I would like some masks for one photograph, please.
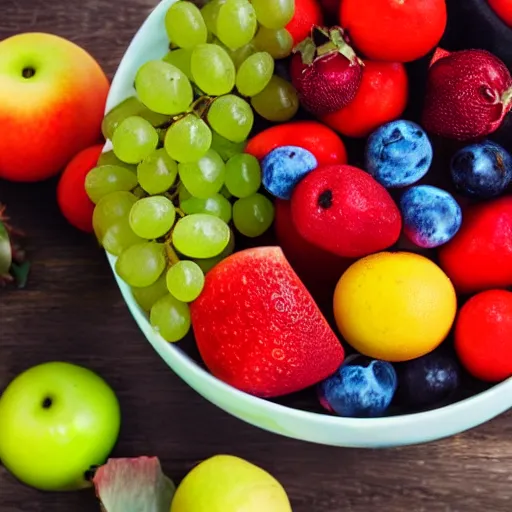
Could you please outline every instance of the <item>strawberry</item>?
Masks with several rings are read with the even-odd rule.
[[[363,71],[363,62],[359,59],[350,45],[345,41],[343,29],[337,27],[329,28],[314,27],[311,32],[311,36],[302,41],[294,50],[294,54],[291,61],[290,73],[292,83],[296,89],[302,106],[315,116],[320,116],[335,112],[347,106],[355,97],[361,83]]]
[[[298,391],[316,384],[336,371],[343,361],[345,351],[311,296],[292,268],[279,247],[257,247],[236,252],[214,267],[206,276],[204,288],[199,298],[191,304],[191,317],[194,334],[201,357],[211,373],[219,379],[244,392],[261,397],[275,397]]]
[[[422,116],[423,127],[433,134],[462,141],[474,140],[485,137],[498,129],[512,106],[512,77],[504,63],[489,51],[474,49],[450,52],[438,48],[429,70],[426,95]]]

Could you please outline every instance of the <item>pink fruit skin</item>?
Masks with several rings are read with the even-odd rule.
[[[400,211],[387,190],[363,170],[349,165],[331,165],[318,168],[311,172],[297,185],[292,196],[292,218],[297,230],[303,238],[325,250],[346,258],[359,258],[389,248],[398,241],[402,227],[402,221]]]
[[[256,396],[270,398],[292,393],[314,385],[334,373],[344,361],[344,349],[315,303],[311,296],[293,270],[279,247],[257,247],[235,253],[224,260],[207,274],[204,289],[200,296],[191,306],[192,325],[199,351],[204,362],[214,376],[240,390]]]
[[[512,106],[511,99],[512,78],[506,66],[499,58],[484,50],[464,50],[451,53],[439,48],[434,56],[429,72],[422,121],[424,128],[433,134],[461,141],[472,141],[486,136],[497,130]]]

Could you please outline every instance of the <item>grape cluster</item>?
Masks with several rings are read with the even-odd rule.
[[[117,257],[116,272],[131,288],[136,301],[149,315],[152,326],[169,342],[180,341],[190,330],[189,304],[201,294],[207,272],[235,250],[235,233],[256,238],[268,230],[274,220],[274,206],[262,191],[261,169],[258,160],[244,151],[256,114],[270,121],[288,121],[298,110],[297,95],[292,85],[274,73],[274,59],[286,58],[292,51],[292,38],[284,27],[293,16],[295,0],[211,0],[201,10],[193,2],[178,0],[167,12],[164,25],[170,40],[169,52],[162,59],[146,62],[137,72],[134,83],[136,93],[109,112],[103,120],[102,130],[112,149],[101,154],[97,167],[88,174],[85,185],[88,195],[95,204],[93,223],[96,236],[106,251]]]

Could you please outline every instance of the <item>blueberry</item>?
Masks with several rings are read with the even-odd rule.
[[[445,350],[439,349],[420,358],[396,365],[399,383],[396,395],[396,402],[401,405],[414,408],[429,406],[440,402],[446,399],[459,387],[460,379],[460,366],[455,357]]]
[[[405,234],[413,243],[422,248],[435,248],[451,240],[460,229],[462,221],[462,212],[460,206],[451,194],[436,187],[425,185],[420,185],[411,188],[402,195],[400,203]]]
[[[268,154],[262,161],[262,179],[264,187],[274,196],[283,199],[290,199],[294,188],[298,184],[300,180],[317,167],[317,161],[314,155],[307,150],[299,147],[289,146],[283,146],[275,149]]]
[[[458,192],[467,197],[486,199],[496,197],[505,191],[512,181],[512,156],[501,146],[491,141],[483,141],[485,142],[469,145],[459,150],[452,158],[450,168],[453,181]]]
[[[318,391],[320,402],[326,409],[340,416],[349,417],[377,417],[382,415],[390,405],[397,387],[397,378],[394,368],[390,363],[356,355],[348,358],[336,373],[319,384]]]
[[[433,157],[433,149],[430,141],[425,131],[416,123],[404,120],[398,120],[383,125],[369,136],[366,148],[365,160],[366,170],[382,185],[387,188],[398,188],[408,186],[418,181],[425,176],[431,165]]]

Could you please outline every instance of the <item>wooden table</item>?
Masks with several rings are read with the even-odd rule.
[[[55,202],[55,185],[54,181],[35,185],[0,184],[0,201],[8,203],[10,213],[28,234],[34,263],[28,290],[0,290],[0,391],[17,374],[28,367],[49,360],[64,360],[88,366],[103,375],[117,391],[124,411],[124,424],[114,456],[158,455],[166,472],[177,481],[200,459],[219,453],[232,453],[251,460],[273,473],[285,486],[292,500],[294,512],[368,512],[374,510],[386,512],[421,511],[493,512],[510,510],[512,494],[512,413],[508,414],[468,433],[430,445],[390,450],[363,450],[335,449],[284,439],[256,429],[231,417],[205,401],[176,377],[152,349],[136,326],[122,300],[104,256],[92,238],[79,233],[67,225],[60,215]],[[24,31],[48,31],[67,37],[89,50],[100,62],[111,76],[134,32],[155,4],[157,0],[0,0],[0,38]],[[20,486],[4,469],[0,467],[0,512],[78,512],[99,510],[92,492],[65,494],[45,494]]]

